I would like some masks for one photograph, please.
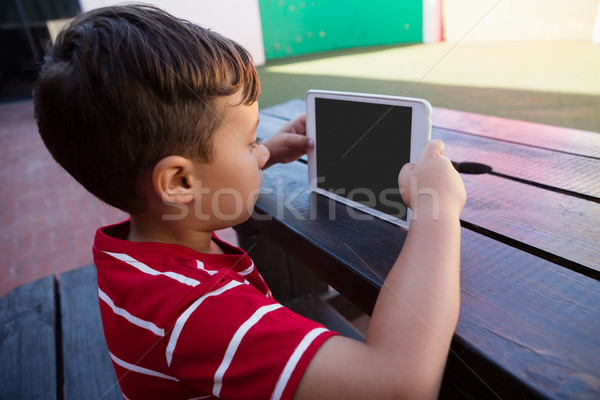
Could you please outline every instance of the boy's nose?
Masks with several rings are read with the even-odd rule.
[[[265,146],[261,144],[256,148],[255,152],[258,163],[259,169],[262,169],[266,164],[270,157],[270,153],[266,146]]]

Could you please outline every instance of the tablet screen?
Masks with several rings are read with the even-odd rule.
[[[411,107],[322,98],[315,98],[315,129],[317,148],[317,187],[362,204],[402,220],[406,220],[406,208],[399,192],[397,179],[401,167],[410,161],[412,113]]]

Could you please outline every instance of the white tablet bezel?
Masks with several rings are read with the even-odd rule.
[[[407,207],[406,221],[380,211],[318,187],[317,186],[317,159],[318,143],[316,139],[315,99],[320,98],[343,100],[357,102],[382,104],[394,106],[412,107],[412,114],[410,162],[414,163],[430,138],[431,134],[431,105],[426,100],[413,98],[393,96],[319,90],[309,90],[306,94],[306,135],[314,141],[314,147],[308,151],[308,161],[309,183],[311,190],[365,212],[403,227],[408,228],[412,217],[412,210]],[[398,165],[398,173],[402,166]]]

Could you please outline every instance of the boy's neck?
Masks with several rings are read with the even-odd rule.
[[[212,231],[206,232],[201,232],[193,230],[177,224],[173,224],[157,223],[142,216],[130,215],[130,229],[127,240],[134,242],[145,242],[166,243],[180,245],[191,249],[200,253],[215,254],[223,254],[222,250],[212,239]]]

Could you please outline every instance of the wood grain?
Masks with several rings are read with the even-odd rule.
[[[59,393],[57,367],[60,361],[56,356],[56,339],[55,330],[57,326],[56,309],[56,290],[54,277],[50,276],[14,289],[0,299],[0,399],[56,399]]]
[[[103,333],[98,300],[98,291],[95,265],[90,265],[60,275],[60,288],[62,327],[62,344],[64,371],[64,391],[65,399],[123,399],[111,361]]]
[[[442,139],[445,143],[445,155],[455,162],[476,162],[491,166],[494,174],[501,174],[505,177],[513,177],[536,186],[544,185],[551,190],[555,188],[568,194],[600,202],[600,158],[581,157],[574,154],[550,150],[497,140],[489,138],[462,134],[458,132],[440,128],[433,128],[432,137]]]
[[[462,175],[468,195],[467,203],[461,215],[461,220],[465,221],[471,229],[477,230],[519,248],[533,253],[600,280],[600,233],[596,224],[600,219],[600,203],[593,202],[490,175],[483,175]]]
[[[434,107],[432,115],[433,126],[490,138],[557,151],[575,154],[587,157],[600,158],[600,133],[547,125],[523,121],[516,121],[503,118]]]

